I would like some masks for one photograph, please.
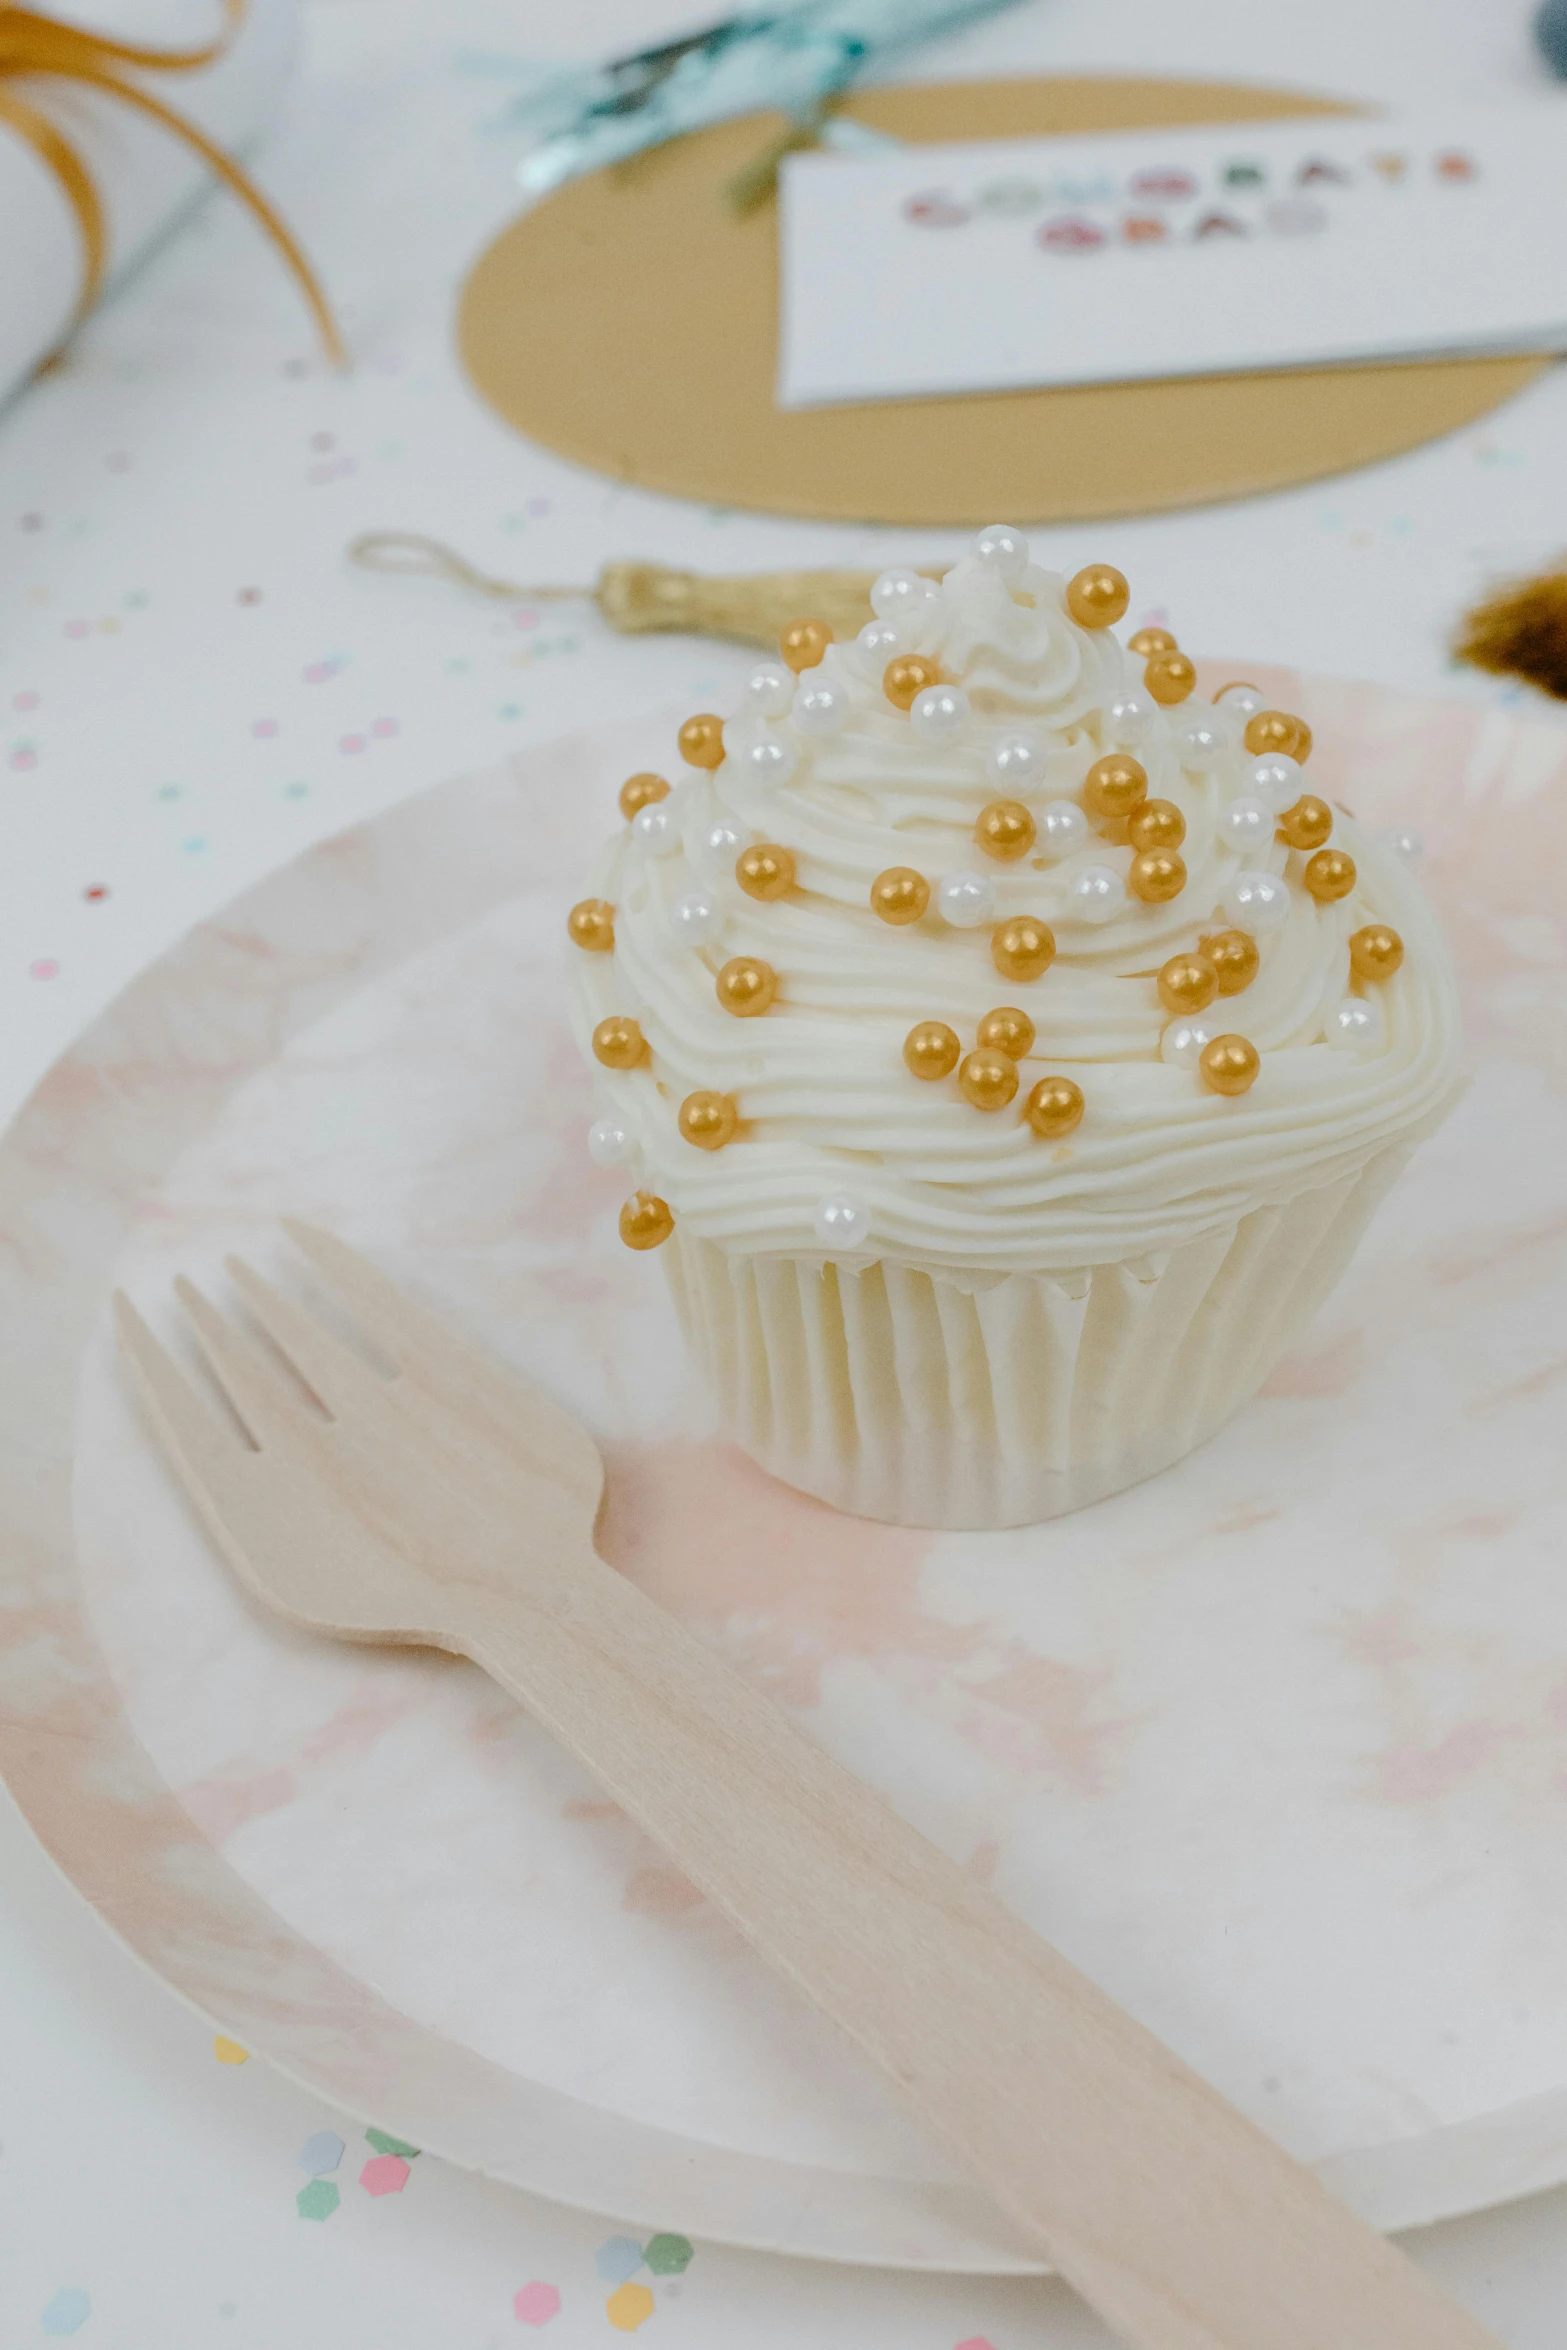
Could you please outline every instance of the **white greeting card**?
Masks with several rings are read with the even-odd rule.
[[[1417,117],[1330,117],[1066,138],[912,146],[858,158],[811,152],[787,159],[780,185],[781,406],[1446,355],[1567,349],[1567,98],[1546,97]]]

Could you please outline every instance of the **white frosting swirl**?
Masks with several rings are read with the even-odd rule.
[[[1060,578],[1031,564],[1012,582],[971,556],[922,607],[878,625],[879,643],[834,645],[805,680],[842,689],[848,717],[835,733],[764,715],[757,700],[725,729],[725,763],[687,776],[667,803],[680,831],[679,853],[657,854],[626,827],[605,853],[591,887],[615,908],[615,952],[575,957],[582,1042],[611,1013],[636,1017],[652,1054],[631,1073],[600,1072],[604,1105],[629,1135],[628,1172],[694,1233],[742,1251],[821,1255],[814,1214],[825,1196],[849,1194],[867,1215],[866,1252],[967,1271],[1068,1270],[1156,1253],[1356,1169],[1388,1141],[1433,1121],[1454,1094],[1459,1039],[1454,983],[1435,919],[1401,857],[1340,812],[1332,839],[1356,860],[1356,888],[1338,904],[1320,905],[1300,883],[1305,859],[1270,838],[1261,850],[1232,842],[1224,813],[1252,782],[1238,714],[1192,699],[1167,711],[1149,703],[1117,638],[1069,619]],[[995,863],[974,846],[975,821],[993,799],[1076,800],[1092,762],[1120,741],[1136,751],[1153,797],[1175,802],[1186,818],[1187,887],[1163,906],[1125,896],[1096,924],[1076,910],[1071,884],[1090,865],[1125,873],[1134,852],[1090,827],[1086,844],[1056,862],[1040,840],[1018,863]],[[1230,923],[1222,904],[1242,868],[1269,870],[1289,883],[1285,920],[1257,937],[1262,966],[1252,985],[1202,1016],[1215,1031],[1244,1033],[1263,1056],[1253,1089],[1229,1099],[1160,1057],[1165,1013],[1154,980],[1166,959]],[[977,1112],[952,1079],[922,1083],[904,1067],[903,1039],[919,1020],[947,1022],[968,1050],[985,1012],[1015,1003],[1038,1030],[1010,1110]],[[990,928],[951,928],[936,912],[936,885],[961,870],[994,883],[995,923],[1028,912],[1051,925],[1059,951],[1046,975],[1027,985],[997,977]],[[1403,967],[1373,991],[1385,1015],[1371,1051],[1333,1050],[1326,1029],[1351,987],[1347,939],[1368,922],[1389,923],[1404,939]],[[891,626],[967,696],[973,717],[957,741],[928,741],[883,692]],[[756,903],[735,882],[733,847],[708,837],[725,824],[743,843],[780,842],[796,859],[796,888],[780,902]],[[1020,1114],[1033,1082],[1055,1071],[1075,1078],[1087,1101],[1082,1123],[1065,1142],[1042,1142]],[[740,1020],[718,1004],[714,976],[735,956],[759,957],[779,974],[778,1000],[764,1016]],[[870,911],[870,883],[892,865],[913,866],[932,882],[932,911],[910,928],[890,928]],[[711,1154],[686,1143],[676,1121],[681,1100],[698,1089],[731,1095],[742,1123],[734,1141]],[[1027,788],[994,779],[986,751],[1022,731],[1040,752]],[[1197,717],[1219,723],[1227,746],[1206,772],[1181,764],[1180,731]],[[697,891],[717,902],[717,929],[698,945],[674,909]],[[1147,705],[1141,732],[1114,727],[1109,712],[1128,699]]]

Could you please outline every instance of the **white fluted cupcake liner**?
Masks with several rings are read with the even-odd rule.
[[[1357,1172],[1157,1257],[1063,1274],[938,1272],[891,1260],[846,1261],[741,1254],[677,1229],[664,1253],[682,1326],[736,1440],[772,1474],[853,1514],[917,1527],[979,1529],[1038,1522],[1107,1496],[1170,1465],[1217,1430],[1261,1385],[1338,1277],[1417,1136],[1388,1145]]]

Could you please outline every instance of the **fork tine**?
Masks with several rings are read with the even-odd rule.
[[[244,1260],[233,1256],[226,1259],[226,1270],[275,1346],[332,1416],[341,1419],[353,1410],[385,1395],[387,1385],[360,1357],[315,1321],[311,1315],[271,1285]]]
[[[287,1214],[280,1219],[283,1230],[340,1297],[351,1306],[366,1333],[398,1368],[406,1369],[410,1340],[431,1335],[421,1324],[426,1319],[392,1281],[333,1234],[302,1219]]]
[[[113,1313],[120,1346],[133,1371],[139,1391],[160,1436],[182,1473],[198,1484],[215,1488],[249,1452],[243,1438],[205,1403],[152,1332],[130,1298],[118,1289],[113,1296]]]
[[[289,1443],[321,1425],[266,1363],[257,1349],[241,1337],[191,1281],[180,1275],[174,1283],[175,1292],[190,1319],[209,1367],[258,1449]]]

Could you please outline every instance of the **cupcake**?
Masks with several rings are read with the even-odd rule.
[[[1066,1513],[1164,1468],[1210,1435],[1255,1391],[1335,1280],[1404,1159],[1455,1099],[1459,1041],[1454,982],[1435,920],[1399,851],[1309,788],[1310,727],[1241,686],[1201,700],[1191,663],[1161,630],[1117,640],[1127,583],[1102,565],[1065,580],[1033,563],[1018,531],[994,526],[940,583],[899,568],[877,580],[873,619],[851,643],[802,620],[752,673],[734,717],[694,716],[680,729],[681,780],[635,775],[620,793],[624,822],[570,920],[581,1038],[601,1084],[590,1152],[629,1171],[620,1235],[632,1249],[661,1247],[684,1331],[737,1441],[774,1474],[850,1512],[923,1527],[996,1528]]]

